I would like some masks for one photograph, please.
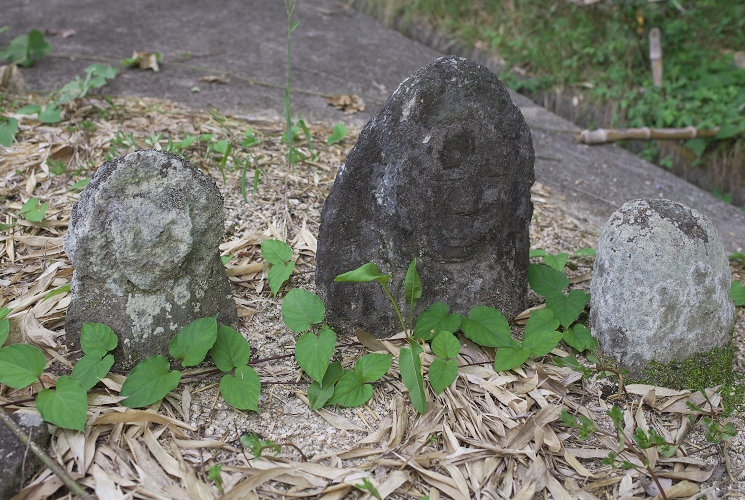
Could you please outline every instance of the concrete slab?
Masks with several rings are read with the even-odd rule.
[[[5,0],[1,25],[10,23],[10,31],[0,36],[0,46],[31,29],[77,31],[71,38],[48,37],[55,48],[54,56],[22,72],[31,89],[52,90],[72,79],[94,60],[117,62],[137,51],[161,52],[164,57],[161,72],[126,70],[106,88],[106,93],[172,99],[197,108],[214,108],[251,119],[281,119],[283,90],[286,80],[286,15],[281,0],[227,0],[217,3],[204,0],[115,1],[79,0]],[[296,15],[301,23],[293,38],[294,111],[311,121],[360,125],[366,122],[405,76],[443,54],[406,38],[338,0],[299,0]],[[512,95],[532,129],[537,157],[536,166],[537,180],[561,192],[573,205],[577,214],[598,230],[612,211],[629,199],[644,197],[667,197],[695,208],[709,216],[718,228],[729,251],[741,251],[745,245],[745,213],[690,184],[616,146],[588,146],[575,143],[572,136],[578,128],[516,93]],[[326,104],[326,96],[335,94],[359,94],[368,106],[363,113],[347,115]],[[225,85],[204,83],[197,79],[202,76],[227,73],[231,83]]]

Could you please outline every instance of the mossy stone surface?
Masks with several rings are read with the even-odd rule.
[[[735,320],[734,305],[729,295],[732,277],[728,261],[718,232],[709,220],[699,212],[674,201],[661,200],[635,200],[626,203],[612,215],[603,230],[598,245],[591,286],[592,295],[590,317],[591,329],[605,353],[617,360],[633,377],[642,378],[653,363],[669,365],[724,347],[730,343]]]

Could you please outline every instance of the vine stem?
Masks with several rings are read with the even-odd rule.
[[[631,453],[641,460],[645,463],[645,468],[649,475],[654,481],[663,500],[668,500],[668,498],[663,487],[662,486],[656,473],[655,473],[643,451],[635,446],[626,445],[622,451]],[[597,429],[597,432],[612,438],[615,438],[619,436],[602,429]],[[634,442],[628,439],[626,435],[627,442],[632,443]]]
[[[394,308],[398,318],[401,324],[403,331],[407,331],[407,329],[405,321],[398,305],[389,288],[386,284],[381,282],[382,287],[388,296]]]
[[[62,466],[58,463],[50,456],[22,430],[18,424],[9,416],[5,410],[0,410],[0,419],[22,443],[28,447],[32,452],[36,456],[62,481],[73,494],[84,500],[94,500],[94,497],[87,493],[84,487],[71,478]]]

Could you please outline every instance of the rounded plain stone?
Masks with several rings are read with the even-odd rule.
[[[590,320],[593,335],[598,339],[603,351],[618,361],[635,376],[641,374],[651,361],[666,364],[728,345],[734,328],[735,314],[734,305],[729,296],[731,273],[721,239],[712,223],[699,212],[674,201],[641,199],[628,202],[612,215],[603,230],[599,241],[591,285],[591,303]]]

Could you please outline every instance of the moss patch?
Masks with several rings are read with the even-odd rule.
[[[722,385],[722,396],[725,410],[731,410],[741,408],[745,400],[745,387],[741,377],[736,374],[733,369],[733,362],[735,355],[735,348],[732,342],[727,346],[713,349],[706,353],[698,353],[682,361],[676,361],[666,364],[651,362],[643,372],[642,379],[633,382],[672,388],[681,390],[685,389],[696,390]]]

